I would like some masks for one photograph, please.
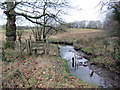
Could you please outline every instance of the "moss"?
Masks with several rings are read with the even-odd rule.
[[[50,39],[49,42],[58,42],[60,40],[58,39]]]
[[[7,41],[4,45],[4,48],[9,48],[14,49],[14,42]]]
[[[96,57],[91,59],[91,62],[97,63],[98,62],[102,59],[102,56],[98,56]]]
[[[93,50],[92,49],[88,47],[83,47],[85,48],[81,48],[82,51],[88,53],[93,53]]]

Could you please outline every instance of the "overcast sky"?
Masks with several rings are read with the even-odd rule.
[[[100,0],[70,0],[70,5],[77,8],[76,10],[72,9],[73,10],[69,10],[68,9],[69,13],[68,15],[64,15],[63,18],[66,20],[64,21],[71,22],[75,21],[90,20],[99,20],[103,21],[104,17],[104,15],[102,14],[100,14],[100,6],[96,6],[98,5]],[[7,23],[6,22],[6,20],[3,20],[3,17],[2,10],[0,10],[0,25]],[[81,8],[82,10],[79,9]],[[77,10],[78,8],[79,10]]]
[[[79,21],[84,20],[99,20],[103,21],[104,17],[105,17],[104,14],[100,13],[100,6],[98,5],[100,1],[101,0],[70,0],[72,6],[73,6],[83,9],[78,11],[76,10],[72,10],[69,15],[70,16],[65,16],[64,19],[66,19],[67,22]]]

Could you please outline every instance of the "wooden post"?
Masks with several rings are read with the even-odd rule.
[[[29,47],[30,53],[28,54],[32,55],[32,45],[31,38],[31,34],[30,36],[29,43]]]
[[[28,54],[30,54],[30,42],[28,38]]]
[[[28,38],[28,54],[31,55],[32,55],[32,51],[31,42]]]
[[[22,51],[21,42],[20,41],[18,42],[19,46],[19,51],[20,55],[22,55]]]
[[[76,66],[73,64],[75,64],[74,61],[74,57],[72,57],[72,67]]]
[[[37,49],[35,49],[35,55],[37,55]]]
[[[93,70],[90,74],[90,77],[92,77],[94,72]]]
[[[77,68],[77,66],[76,59],[77,61],[76,57],[77,57],[74,51],[73,50],[74,56],[74,63],[75,71]]]
[[[26,42],[27,54],[29,53],[28,46],[28,40],[26,40]]]
[[[76,56],[74,52],[74,56],[75,60],[74,59],[75,65],[75,70],[76,68]]]

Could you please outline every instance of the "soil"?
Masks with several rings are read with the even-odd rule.
[[[102,68],[98,67],[95,65],[89,65],[90,69],[91,69],[96,73],[102,77],[103,77],[107,84],[110,84],[108,85],[112,87],[109,88],[120,88],[120,83],[119,85],[120,81],[120,75],[107,69],[108,68]]]

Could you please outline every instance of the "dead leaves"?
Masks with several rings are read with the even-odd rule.
[[[19,61],[15,62],[17,63],[13,63],[10,65],[15,66],[11,69],[7,68],[6,72],[9,72],[9,70],[13,70],[18,69],[21,73],[20,78],[19,75],[17,75],[19,72],[16,74],[15,74],[16,76],[12,78],[9,78],[9,82],[6,81],[6,84],[3,85],[7,85],[13,80],[14,80],[14,85],[15,85],[19,88],[31,88],[29,87],[36,88],[41,88],[39,89],[46,88],[82,88],[82,86],[80,83],[79,85],[80,81],[80,80],[74,77],[70,76],[70,75],[67,70],[66,72],[67,65],[66,63],[55,57],[49,57],[48,59],[48,55],[47,57],[43,57],[32,58],[32,57]],[[11,83],[10,87],[14,86],[12,85],[13,83]],[[41,59],[43,58],[43,60]],[[18,78],[15,78],[16,77]]]

